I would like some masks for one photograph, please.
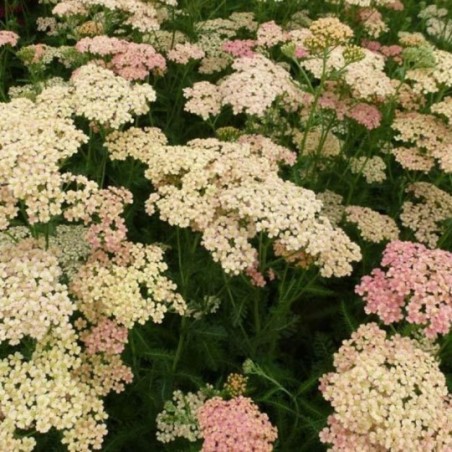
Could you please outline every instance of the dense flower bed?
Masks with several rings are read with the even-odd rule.
[[[452,451],[452,66],[452,12],[445,1],[385,0],[256,0],[250,1],[168,0],[14,0],[0,9],[0,451],[203,451],[207,452],[290,451]]]

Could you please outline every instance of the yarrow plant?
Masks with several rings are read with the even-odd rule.
[[[446,1],[380,0],[277,1],[179,2],[175,0],[13,0],[0,5],[0,441],[0,451],[64,450],[271,451],[452,451],[451,375],[452,199],[451,191],[452,145],[452,24]]]

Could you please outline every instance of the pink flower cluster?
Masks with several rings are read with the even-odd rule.
[[[252,57],[256,54],[252,49],[257,45],[256,41],[249,39],[245,40],[237,39],[235,40],[227,41],[223,44],[222,49],[227,53],[231,55],[236,58],[245,57]]]
[[[358,123],[370,130],[377,128],[381,122],[382,116],[379,110],[375,106],[364,103],[358,103],[349,110],[346,114],[349,118],[354,119]]]
[[[425,326],[425,335],[430,338],[434,338],[439,334],[448,334],[452,321],[452,294],[450,289],[452,285],[452,253],[439,249],[431,250],[420,244],[410,242],[394,241],[388,244],[383,254],[381,265],[388,270],[383,270],[378,268],[373,270],[371,275],[363,277],[360,284],[355,288],[356,293],[362,296],[366,303],[365,309],[367,313],[375,313],[387,324],[401,320],[405,314],[408,322]]]
[[[87,353],[91,355],[97,353],[118,354],[122,353],[127,342],[128,329],[107,318],[103,318],[90,330],[82,334],[81,337],[86,347]]]
[[[205,52],[198,46],[194,44],[188,43],[183,43],[185,44],[178,43],[175,47],[168,52],[167,56],[168,60],[172,61],[179,64],[187,64],[191,60],[199,60],[205,57]]]
[[[0,47],[8,45],[14,46],[17,44],[19,37],[17,34],[11,31],[5,30],[0,30]]]
[[[77,42],[75,47],[79,52],[92,54],[110,58],[106,63],[106,67],[110,69],[117,74],[128,80],[142,80],[146,78],[152,70],[155,73],[163,73],[166,69],[166,62],[164,57],[156,51],[152,45],[148,44],[136,43],[112,37],[104,36],[97,36],[93,37],[86,37]]]
[[[198,411],[198,420],[202,436],[204,440],[202,451],[207,452],[257,451],[264,452],[272,452],[273,444],[277,438],[277,430],[270,423],[267,415],[260,412],[258,408],[250,398],[239,396],[227,401],[219,397],[214,397],[208,400]]]

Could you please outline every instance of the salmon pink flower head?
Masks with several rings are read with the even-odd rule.
[[[0,33],[0,47],[8,45],[14,46],[17,44],[19,37],[17,34],[11,31],[5,30],[1,30]]]
[[[203,452],[234,451],[252,451],[272,452],[273,444],[277,438],[277,430],[270,422],[267,415],[260,412],[258,408],[250,398],[239,396],[227,401],[217,397],[210,398],[198,411],[198,420],[204,441],[202,449]]]
[[[385,269],[378,268],[373,270],[371,275],[363,277],[360,284],[355,289],[357,293],[363,297],[366,303],[365,309],[368,314],[372,313],[376,314],[387,324],[402,320],[406,314],[407,322],[424,326],[424,333],[429,338],[435,338],[439,334],[448,334],[452,321],[452,295],[450,289],[452,285],[452,253],[439,249],[430,250],[422,244],[409,242],[395,241],[388,244],[384,252],[381,264]]]

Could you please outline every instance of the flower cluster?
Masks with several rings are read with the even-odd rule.
[[[104,318],[99,320],[95,326],[91,329],[83,332],[81,335],[81,339],[84,343],[86,347],[86,352],[91,355],[100,352],[110,354],[121,354],[127,342],[128,330],[124,327],[107,318]]]
[[[411,144],[418,148],[413,152],[419,154],[419,150],[423,150],[425,158],[435,159],[438,161],[440,168],[446,172],[452,172],[452,130],[435,116],[416,112],[407,112],[405,113],[399,112],[396,117],[391,127],[399,133],[395,137],[396,140]]]
[[[77,42],[75,48],[82,53],[88,53],[95,56],[109,57],[105,64],[106,68],[110,69],[127,80],[143,80],[148,76],[151,71],[158,74],[163,73],[166,69],[166,63],[164,57],[155,51],[154,47],[149,44],[139,44],[121,39],[113,38],[106,36],[96,36],[92,38],[86,37]]]
[[[311,35],[305,40],[305,44],[308,49],[314,52],[319,52],[348,43],[353,36],[353,32],[351,28],[334,17],[325,17],[317,20],[311,23],[309,30]]]
[[[215,87],[207,82],[200,82],[190,91],[186,90],[185,94],[191,99],[186,109],[197,114],[201,112],[205,118],[206,112],[217,112],[219,99],[222,106],[231,105],[234,114],[245,113],[251,115],[263,116],[277,98],[281,98],[284,104],[291,108],[298,106],[299,90],[287,71],[262,55],[256,54],[251,56],[237,58],[232,65],[234,72],[225,78]],[[203,105],[204,100],[208,105]]]
[[[156,97],[154,89],[149,84],[133,85],[128,81],[108,70],[91,63],[83,66],[73,73],[71,80],[74,90],[75,115],[79,115],[104,127],[116,129],[120,126],[133,120],[133,115],[139,115],[147,113],[149,109],[148,103],[154,101]]]
[[[173,393],[172,401],[167,401],[164,406],[164,410],[157,415],[156,424],[157,422],[157,438],[160,442],[167,443],[173,441],[177,438],[184,438],[192,442],[196,441],[202,437],[198,422],[197,415],[198,410],[202,407],[207,398],[207,391],[202,389],[195,393],[189,392],[185,394],[178,390]]]
[[[390,217],[379,213],[367,207],[353,206],[350,205],[345,208],[345,216],[347,222],[356,224],[363,239],[375,243],[386,241],[397,240],[399,236],[399,230],[394,220]]]
[[[15,346],[26,336],[30,337],[39,341],[48,333],[51,328],[69,328],[69,316],[74,312],[74,306],[69,298],[66,287],[58,283],[62,273],[55,256],[39,247],[37,243],[29,239],[16,244],[2,245],[0,259],[0,272],[2,276],[0,295],[2,302],[0,309],[0,341],[6,341]]]
[[[452,253],[438,249],[430,250],[423,245],[410,242],[394,241],[387,245],[380,264],[388,270],[374,269],[370,276],[363,277],[360,284],[354,290],[366,300],[366,313],[376,313],[386,324],[402,320],[406,311],[406,320],[411,323],[422,325],[427,337],[434,338],[439,334],[446,334],[449,330],[452,323],[452,296],[450,292],[452,269]]]
[[[103,439],[107,432],[104,422],[107,416],[104,410],[102,401],[98,397],[89,382],[83,382],[74,375],[81,364],[80,350],[76,343],[76,336],[70,328],[55,328],[52,332],[42,338],[37,344],[31,356],[27,357],[18,352],[12,354],[0,361],[0,388],[2,421],[0,425],[1,435],[6,434],[6,445],[17,429],[24,430],[33,429],[41,433],[47,432],[52,428],[62,431],[63,436],[62,440],[70,452],[100,449]]]
[[[61,162],[77,152],[78,147],[88,139],[82,132],[76,129],[71,119],[65,118],[64,105],[52,105],[48,101],[54,96],[46,97],[47,89],[36,103],[24,98],[15,99],[8,103],[0,104],[0,213],[0,228],[5,229],[18,212],[17,205],[19,201],[23,202],[30,225],[40,222],[46,223],[54,216],[60,214],[63,200],[61,175],[58,170]],[[50,92],[55,92],[54,88],[49,88]]]
[[[277,438],[277,430],[270,423],[267,415],[261,412],[250,398],[239,396],[226,401],[218,397],[214,397],[205,402],[198,410],[198,420],[201,433],[204,440],[202,450],[204,452],[214,452],[220,450],[257,450],[265,452],[272,452],[273,444]]]
[[[418,182],[408,186],[406,190],[409,193],[415,198],[415,202],[406,200],[403,204],[400,218],[404,226],[412,230],[417,240],[431,247],[435,247],[442,231],[442,223],[446,220],[452,218],[452,195],[427,182]]]
[[[347,275],[351,270],[351,262],[360,259],[360,251],[340,229],[334,228],[326,218],[319,215],[321,205],[314,193],[283,180],[278,175],[278,162],[287,159],[289,152],[282,147],[270,147],[280,153],[265,154],[270,140],[260,142],[253,137],[251,142],[246,142],[247,138],[243,136],[240,143],[226,143],[214,139],[194,140],[185,146],[165,146],[151,141],[152,133],[146,141],[146,131],[135,130],[133,134],[125,132],[120,144],[133,155],[143,155],[138,146],[146,146],[149,152],[144,162],[149,166],[145,174],[157,190],[147,201],[147,210],[150,215],[158,208],[161,219],[179,227],[190,227],[203,233],[202,243],[212,254],[215,261],[220,262],[226,272],[237,274],[255,264],[257,251],[249,242],[257,233],[264,232],[271,238],[278,239],[287,252],[304,251],[313,257],[325,277]]]
[[[370,157],[352,157],[350,160],[350,169],[352,173],[357,174],[361,174],[369,184],[374,183],[380,183],[386,180],[386,165],[383,159],[379,156],[374,156]]]
[[[158,15],[153,3],[139,0],[63,0],[58,2],[51,12],[56,16],[65,19],[69,21],[81,18],[85,21],[90,17],[94,17],[99,8],[104,8],[113,12],[119,13],[119,18],[117,20],[118,25],[125,25],[143,33],[158,30],[160,26]],[[126,20],[123,19],[123,15],[126,15]],[[111,13],[108,17],[112,17]]]
[[[320,388],[325,399],[331,403],[335,411],[328,419],[328,426],[320,434],[321,442],[333,445],[333,450],[348,452],[359,450],[367,451],[448,450],[452,445],[452,405],[448,396],[445,378],[439,369],[438,363],[432,355],[420,349],[415,341],[396,335],[388,339],[385,333],[375,323],[362,325],[352,336],[350,340],[345,341],[334,357],[335,372],[324,375],[321,380]]]
[[[0,47],[4,46],[9,45],[14,47],[17,44],[19,37],[17,34],[11,31],[4,30],[0,30]]]
[[[175,292],[175,285],[162,274],[168,268],[163,259],[163,251],[157,246],[151,245],[147,246],[125,242],[121,250],[112,259],[105,256],[101,259],[88,261],[79,271],[70,286],[71,292],[78,297],[78,308],[90,322],[96,323],[100,316],[112,317],[120,324],[130,329],[137,322],[143,324],[151,317],[156,324],[161,322],[166,312],[171,308],[182,315],[185,309],[185,303],[181,296]]]
[[[179,64],[187,64],[191,60],[199,60],[205,57],[205,52],[201,48],[194,44],[185,43],[183,44],[176,44],[173,49],[170,50],[167,55],[168,60],[172,61]]]

